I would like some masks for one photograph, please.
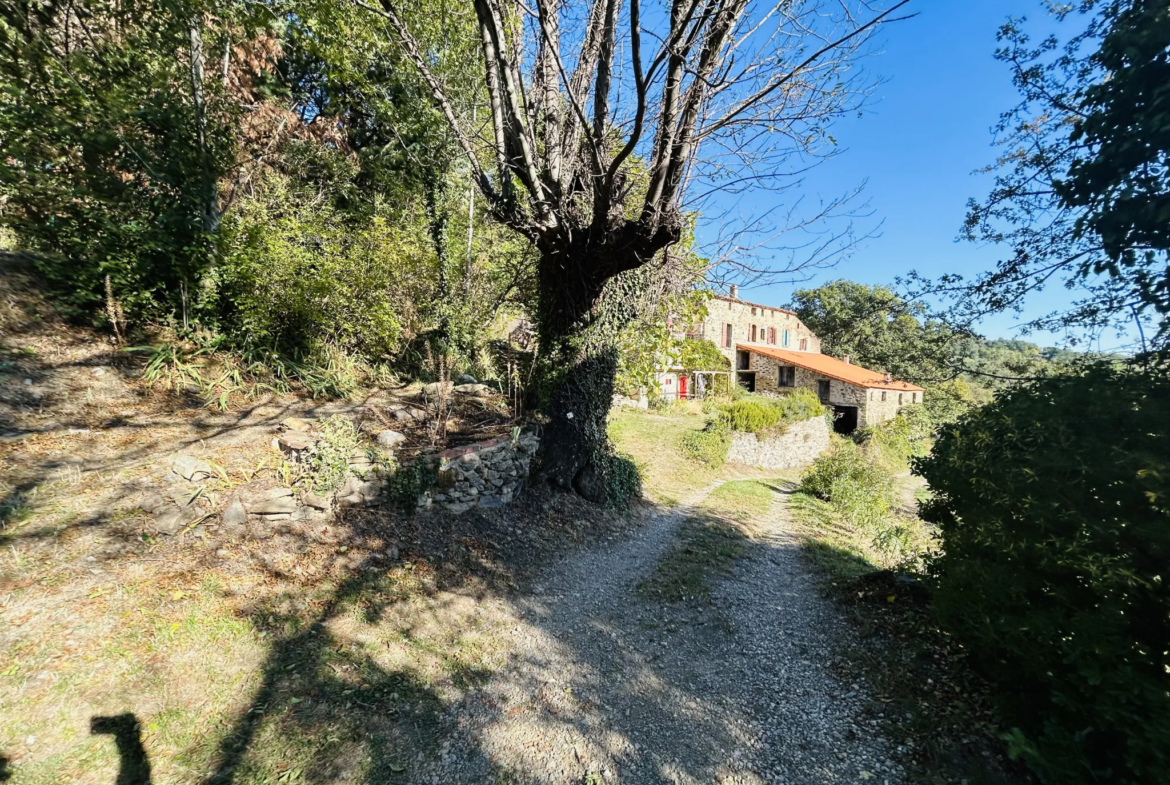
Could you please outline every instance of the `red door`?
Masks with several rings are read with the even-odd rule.
[[[688,377],[683,375],[679,377],[679,398],[683,399],[687,398]]]

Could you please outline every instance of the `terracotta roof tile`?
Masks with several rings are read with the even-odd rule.
[[[901,391],[924,391],[924,388],[906,382],[895,380],[886,382],[882,373],[851,364],[823,354],[810,352],[802,352],[751,345],[737,344],[738,349],[749,351],[807,369],[853,385],[868,388]]]

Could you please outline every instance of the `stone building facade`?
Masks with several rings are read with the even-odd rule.
[[[731,286],[729,296],[717,295],[708,305],[708,316],[687,336],[712,341],[728,359],[733,369],[737,368],[736,345],[757,345],[820,353],[820,340],[792,311],[739,300],[737,286]]]

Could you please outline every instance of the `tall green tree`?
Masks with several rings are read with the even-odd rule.
[[[891,373],[896,378],[921,384],[935,383],[953,378],[960,372],[954,361],[957,334],[943,323],[930,317],[927,307],[919,302],[909,301],[885,286],[863,284],[841,279],[814,288],[794,291],[791,307],[820,340],[822,352],[840,358],[848,355],[852,362],[877,370]]]
[[[1011,252],[991,271],[966,282],[958,276],[945,276],[941,288],[959,296],[958,315],[969,321],[991,312],[1020,309],[1031,294],[1057,282],[1082,295],[1069,308],[1027,321],[1029,328],[1095,334],[1110,328],[1153,326],[1152,334],[1143,336],[1149,350],[1164,349],[1170,339],[1170,155],[1170,98],[1165,87],[1170,79],[1170,7],[1155,0],[1090,0],[1055,7],[1058,18],[1087,14],[1082,31],[1062,44],[1055,35],[1033,43],[1021,19],[1010,21],[1000,31],[997,58],[1009,65],[1022,101],[1003,115],[995,130],[1003,152],[989,170],[996,172],[995,185],[985,201],[970,202],[964,232],[969,239],[1006,245]]]
[[[758,8],[744,0],[674,0],[668,12],[642,16],[640,0],[537,0],[531,4],[505,0],[472,0],[482,64],[476,96],[485,97],[481,115],[432,67],[433,52],[421,43],[418,25],[405,16],[411,6],[396,0],[354,1],[386,22],[428,86],[433,101],[450,126],[486,202],[499,221],[531,240],[539,252],[537,316],[545,423],[538,473],[548,480],[600,500],[597,482],[610,454],[605,427],[618,363],[615,343],[625,324],[636,315],[620,290],[631,281],[621,275],[649,265],[682,237],[688,186],[700,182],[699,191],[777,186],[800,156],[815,156],[831,143],[826,132],[833,119],[855,107],[864,89],[851,65],[867,39],[905,0],[877,10],[865,3],[863,16],[827,2],[781,2]]]
[[[227,23],[205,30],[204,15],[215,10],[192,0],[88,0],[76,3],[17,1],[0,6],[0,150],[0,192],[6,199],[1,217],[26,246],[58,258],[42,267],[77,313],[93,312],[102,295],[106,275],[128,311],[149,314],[162,302],[180,308],[187,303],[209,258],[209,230],[213,230],[216,184],[231,166],[234,157],[233,108],[224,91],[205,76],[205,47],[222,47]]]

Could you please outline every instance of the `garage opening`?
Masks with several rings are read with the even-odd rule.
[[[858,425],[859,412],[858,407],[851,406],[833,405],[834,417],[834,431],[839,434],[845,435],[852,434],[856,429]]]

